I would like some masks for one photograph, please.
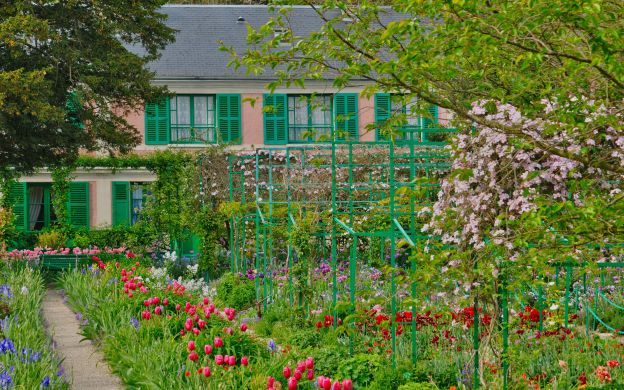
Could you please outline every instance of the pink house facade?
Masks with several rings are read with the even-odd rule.
[[[223,143],[233,150],[250,150],[267,146],[284,146],[328,141],[332,133],[351,141],[375,142],[383,140],[374,125],[394,110],[403,108],[394,106],[388,95],[362,96],[361,92],[368,84],[356,81],[349,87],[339,90],[333,88],[331,80],[307,82],[305,88],[278,89],[271,95],[267,95],[266,84],[271,81],[271,75],[256,76],[233,70],[228,64],[230,60],[227,54],[219,50],[220,41],[241,51],[246,48],[246,31],[248,23],[256,27],[263,25],[272,16],[267,6],[196,6],[177,5],[163,7],[162,12],[168,16],[167,24],[177,30],[176,41],[163,50],[161,58],[150,65],[155,74],[155,84],[166,86],[173,95],[158,102],[147,103],[144,109],[133,113],[126,118],[142,135],[142,141],[135,150],[139,155],[162,149],[196,150]],[[96,168],[89,170],[77,170],[74,176],[76,195],[80,194],[83,219],[80,225],[89,228],[104,228],[121,223],[133,223],[135,209],[141,208],[142,185],[156,179],[149,171],[140,169],[117,171]],[[48,227],[53,221],[49,171],[19,179],[23,187],[25,216],[22,229],[33,231]],[[314,21],[315,11],[305,7],[295,7],[291,20],[293,29],[301,28],[300,34],[306,34],[318,27],[320,20]],[[450,120],[446,112],[436,107],[426,126],[444,126]],[[425,118],[414,117],[408,123],[414,127],[425,126]],[[127,211],[119,212],[119,200],[128,201],[129,216]],[[418,137],[425,141],[426,135],[419,133]]]

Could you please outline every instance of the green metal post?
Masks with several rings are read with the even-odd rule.
[[[506,390],[508,387],[509,361],[508,352],[508,346],[509,342],[508,337],[509,314],[508,309],[508,296],[507,279],[506,274],[503,275],[502,292],[501,296],[502,300],[502,336],[503,340],[502,357],[503,383],[503,390]]]
[[[474,308],[473,319],[473,348],[474,352],[473,367],[473,389],[476,389],[480,387],[479,372],[479,327],[478,300],[478,296],[475,296],[473,308]]]
[[[567,329],[569,326],[569,301],[571,282],[572,274],[571,276],[572,270],[570,265],[566,266],[566,275],[565,294],[564,305],[565,303],[564,314],[564,327]]]
[[[539,331],[543,333],[543,310],[542,306],[543,300],[543,287],[540,285],[538,288],[538,300],[539,322]]]

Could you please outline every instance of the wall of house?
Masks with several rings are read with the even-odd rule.
[[[90,223],[91,228],[101,228],[110,227],[112,220],[112,181],[142,182],[146,183],[156,180],[155,175],[146,170],[119,170],[114,173],[109,169],[96,169],[89,170],[77,170],[73,176],[72,181],[89,182],[89,201]],[[22,177],[19,181],[29,183],[51,183],[52,179],[50,173],[44,171],[30,176]]]

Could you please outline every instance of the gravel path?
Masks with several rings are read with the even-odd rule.
[[[83,337],[80,333],[79,323],[71,309],[63,302],[63,298],[59,290],[49,289],[44,300],[43,315],[48,327],[48,331],[52,338],[56,347],[56,352],[64,359],[63,364],[67,378],[72,384],[72,389],[83,390],[112,390],[123,389],[119,378],[112,374],[102,355],[88,340],[82,341]]]

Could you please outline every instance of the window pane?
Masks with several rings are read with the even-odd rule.
[[[215,110],[214,104],[215,100],[214,96],[208,96],[207,99],[207,109],[208,113],[207,120],[207,124],[210,126],[214,126],[215,114],[214,116]]]
[[[191,121],[190,120],[190,96],[177,96],[177,125],[190,125]]]
[[[407,103],[405,112],[407,117],[407,121],[408,125],[413,126],[418,126],[419,124],[419,117],[417,113],[416,113],[412,111],[416,109],[417,101],[417,97],[412,97],[408,103]]]
[[[307,98],[300,96],[288,96],[289,102],[289,141],[304,141],[308,139],[302,136],[308,129],[308,107]]]
[[[143,188],[139,185],[133,185],[132,188],[132,219],[131,224],[135,224],[138,221],[140,213],[143,207]]]
[[[33,186],[28,188],[29,193],[29,197],[28,201],[29,209],[28,211],[29,215],[29,230],[41,230],[44,226],[44,191],[43,187]]]
[[[194,96],[194,126],[206,126],[208,123],[208,105],[206,96]]]

